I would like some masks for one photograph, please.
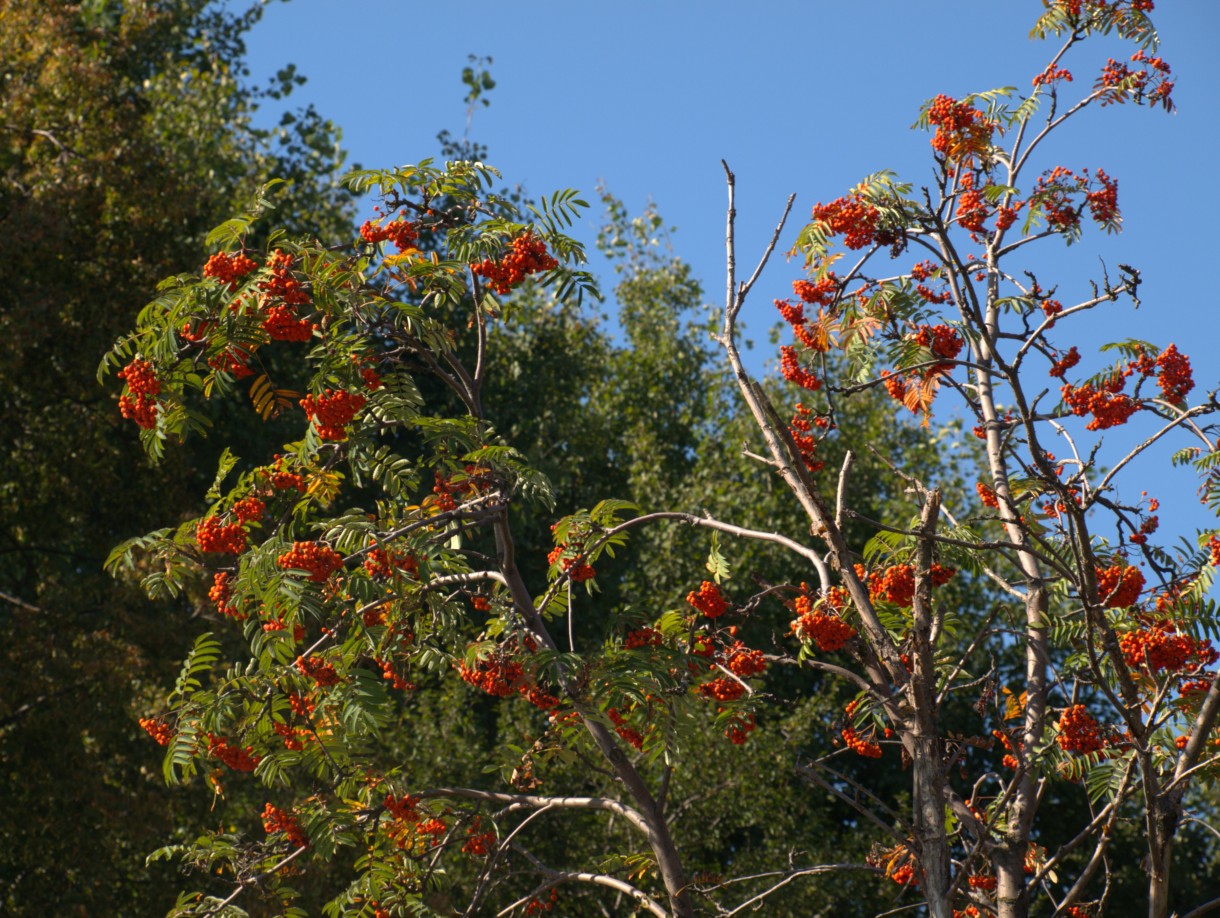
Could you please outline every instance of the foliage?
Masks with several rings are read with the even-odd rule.
[[[1182,823],[1209,815],[1197,788],[1218,766],[1211,749],[1220,702],[1211,582],[1220,535],[1177,550],[1156,545],[1156,501],[1124,496],[1128,462],[1162,437],[1192,435],[1208,495],[1215,490],[1215,400],[1190,406],[1190,362],[1176,347],[1124,341],[1109,368],[1069,383],[1082,355],[1056,342],[1075,316],[1138,295],[1139,272],[1124,265],[1081,304],[1062,305],[1026,260],[1043,242],[1082,242],[1087,219],[1109,233],[1121,227],[1116,182],[1102,170],[1027,172],[1028,155],[1080,112],[1122,102],[1172,107],[1168,65],[1156,56],[1148,0],[1055,0],[1034,29],[1062,43],[1025,96],[1012,89],[929,101],[916,124],[931,132],[935,183],[921,191],[883,172],[814,210],[796,245],[809,272],[777,306],[796,342],[780,348],[780,380],[756,381],[741,360],[738,317],[759,276],[736,277],[731,170],[727,301],[708,327],[732,373],[721,377],[689,311],[700,292],[651,211],[633,221],[612,197],[602,247],[621,255],[620,306],[627,347],[611,346],[578,305],[597,290],[568,227],[586,204],[570,190],[534,203],[496,192],[497,172],[471,157],[352,174],[353,189],[380,191],[385,206],[352,243],[284,233],[258,237],[259,214],[225,226],[203,271],[171,277],[101,366],[125,382],[120,404],[154,458],[208,430],[230,407],[272,419],[296,439],[223,456],[206,514],[116,549],[110,566],[139,572],[150,594],[208,588],[215,612],[243,642],[198,641],[149,733],[166,747],[166,778],[234,784],[235,823],[261,815],[265,838],[225,827],[171,851],[197,878],[174,915],[304,903],[297,876],[344,877],[325,907],[327,915],[605,913],[802,914],[798,890],[847,889],[835,908],[866,914],[905,904],[937,916],[1099,914],[1131,883],[1135,849],[1146,858],[1148,914],[1161,918],[1199,887],[1173,883],[1173,845],[1207,850]],[[1139,49],[1069,101],[1068,57],[1111,32]],[[1158,430],[1123,454],[1106,431],[1151,417]],[[975,428],[931,422],[949,398]],[[1048,399],[1041,369],[1060,381],[1058,405]]]

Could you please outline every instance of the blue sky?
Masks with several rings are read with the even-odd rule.
[[[1012,84],[1024,91],[1052,54],[1052,45],[1027,38],[1041,0],[890,0],[774,2],[623,0],[614,4],[549,0],[518,2],[413,3],[408,0],[295,0],[272,4],[247,41],[253,78],[260,83],[289,61],[310,81],[294,95],[295,103],[310,102],[342,127],[350,161],[369,167],[400,165],[434,155],[438,129],[462,133],[467,119],[460,74],[470,54],[493,57],[491,107],[475,111],[470,137],[489,147],[488,161],[535,196],[571,186],[593,203],[600,183],[638,213],[651,199],[675,232],[673,246],[702,279],[707,302],[723,302],[725,184],[719,160],[726,159],[737,174],[739,262],[753,265],[791,192],[798,198],[784,242],[790,243],[815,202],[836,198],[866,174],[888,168],[917,185],[931,177],[928,136],[909,129],[924,101],[941,92],[954,96]],[[1213,172],[1220,122],[1220,4],[1210,0],[1160,0],[1154,15],[1175,81],[1176,115],[1128,105],[1092,112],[1062,133],[1045,165],[1102,168],[1118,179],[1125,231],[1115,238],[1092,234],[1069,250],[1052,240],[1029,258],[1045,288],[1057,282],[1066,305],[1105,264],[1130,263],[1144,272],[1141,310],[1119,303],[1060,336],[1087,355],[1103,340],[1139,336],[1162,346],[1175,341],[1192,359],[1200,389],[1220,383],[1212,281],[1219,193]],[[1193,497],[1192,475],[1167,476],[1161,459],[1136,474],[1157,480],[1164,524],[1208,525]],[[746,318],[764,350],[773,297],[786,295],[800,265],[778,258],[757,288]],[[1102,41],[1065,63],[1084,89],[1109,56],[1124,59],[1135,49]],[[577,234],[591,243],[601,214],[593,209]],[[592,269],[609,279],[609,270],[594,257]]]

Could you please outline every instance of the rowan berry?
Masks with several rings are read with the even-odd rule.
[[[141,727],[161,746],[167,746],[174,735],[174,731],[165,722],[159,718],[140,718],[138,722]]]
[[[529,231],[513,239],[507,252],[500,260],[487,259],[471,266],[472,274],[486,278],[489,287],[502,296],[508,294],[511,288],[520,284],[527,275],[556,269],[558,261],[546,251],[545,243]]]
[[[715,583],[708,581],[703,581],[698,591],[691,591],[686,598],[687,602],[697,611],[711,619],[720,618],[728,609],[728,604]]]
[[[261,815],[266,834],[271,835],[277,832],[282,832],[293,847],[298,848],[307,847],[309,842],[306,833],[302,830],[294,817],[267,803]]]
[[[1064,751],[1073,753],[1086,754],[1098,751],[1105,746],[1099,726],[1083,705],[1077,704],[1066,709],[1059,720],[1057,742]]]
[[[335,572],[343,568],[344,563],[342,556],[326,545],[319,542],[294,542],[292,549],[280,555],[277,559],[277,565],[283,570],[303,570],[309,572],[309,581],[322,584]]]
[[[232,256],[225,252],[217,252],[209,258],[202,271],[202,276],[214,278],[220,282],[227,285],[230,291],[236,291],[241,284],[241,279],[256,269],[258,265],[242,252]]]
[[[335,685],[340,682],[340,678],[333,665],[325,661],[311,657],[298,657],[294,665],[301,674],[314,680],[317,686],[323,688]]]
[[[366,400],[363,395],[342,390],[333,390],[329,388],[317,396],[309,395],[299,401],[306,415],[315,425],[319,435],[324,440],[341,441],[346,439],[347,435],[344,428],[350,423],[355,415],[364,405]]]
[[[224,553],[239,554],[247,548],[247,537],[241,523],[222,524],[218,517],[212,516],[199,521],[196,527],[196,541],[201,551],[207,553]]]

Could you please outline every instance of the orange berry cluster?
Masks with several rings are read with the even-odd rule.
[[[955,359],[964,346],[964,342],[958,333],[948,325],[939,324],[934,326],[923,325],[919,326],[915,335],[915,341],[922,347],[931,351],[934,356],[947,360]]]
[[[692,591],[687,595],[686,600],[696,611],[711,619],[719,618],[727,611],[728,605],[716,584],[709,581],[703,581],[698,591]]]
[[[486,278],[489,286],[498,294],[505,295],[528,275],[558,268],[558,261],[548,253],[544,242],[527,231],[512,241],[509,251],[499,261],[488,259],[471,266],[472,273]]]
[[[418,238],[418,229],[414,223],[400,219],[384,224],[377,224],[367,220],[360,228],[360,235],[366,242],[374,244],[387,240],[391,241],[400,253],[414,246]]]
[[[914,568],[908,564],[892,565],[883,572],[866,572],[862,565],[856,564],[855,568],[857,574],[867,585],[872,601],[883,601],[899,606],[909,606],[913,600],[915,585]],[[942,586],[956,574],[956,569],[933,564],[930,569],[931,582],[934,587]]]
[[[277,559],[277,565],[283,570],[304,570],[310,573],[309,581],[322,584],[336,571],[343,567],[343,557],[326,545],[319,542],[294,542],[292,549],[280,555]]]
[[[781,361],[781,371],[785,379],[809,391],[816,391],[821,388],[822,382],[812,373],[802,367],[794,347],[787,345],[780,347]]]
[[[1126,382],[1122,375],[1115,375],[1101,384],[1100,389],[1086,383],[1078,387],[1067,384],[1060,388],[1064,402],[1075,416],[1090,414],[1094,417],[1085,427],[1089,430],[1103,430],[1124,424],[1141,406],[1122,391]]]
[[[995,123],[986,119],[984,113],[965,102],[959,102],[944,94],[936,95],[928,111],[928,122],[937,129],[931,142],[932,148],[948,160],[970,165],[975,157],[985,155],[991,143],[992,134],[996,127]]]
[[[174,731],[165,722],[158,718],[140,718],[138,722],[141,727],[161,746],[167,746],[174,735]]]
[[[1145,584],[1144,574],[1137,568],[1119,564],[1104,568],[1098,568],[1095,573],[1099,598],[1106,608],[1125,608],[1133,605],[1137,602]]]
[[[532,915],[539,914],[544,911],[549,911],[553,910],[558,895],[556,889],[552,888],[548,898],[544,900],[537,897],[532,897],[526,905],[525,910],[525,915]]]
[[[262,758],[253,752],[253,747],[249,746],[244,748],[228,742],[227,738],[208,733],[207,738],[209,743],[208,754],[213,757],[218,759],[234,771],[253,772]]]
[[[796,412],[790,423],[789,431],[801,457],[809,471],[816,473],[824,468],[825,463],[815,457],[819,440],[811,432],[815,426],[822,428],[829,424],[829,420],[821,416],[815,416],[813,412],[802,404],[797,403]]]
[[[1036,87],[1044,85],[1050,85],[1060,81],[1073,82],[1072,74],[1068,70],[1061,68],[1056,68],[1052,63],[1047,65],[1043,72],[1035,76],[1032,80],[1032,85]]]
[[[340,677],[332,664],[312,657],[298,657],[294,664],[297,670],[303,675],[314,680],[317,686],[325,688],[339,683]]]
[[[997,884],[997,880],[995,876],[989,875],[972,875],[967,878],[968,885],[972,888],[990,891],[995,889]]]
[[[297,473],[286,471],[284,467],[284,459],[277,455],[274,467],[261,469],[260,473],[270,484],[276,490],[283,490],[294,489],[303,492],[307,489],[303,476]]]
[[[1102,169],[1097,169],[1096,178],[1101,187],[1086,193],[1085,202],[1094,221],[1103,226],[1114,225],[1120,221],[1117,200],[1117,180],[1109,177]]]
[[[265,504],[257,498],[253,497],[247,497],[236,502],[233,507],[233,512],[242,523],[251,522],[259,519],[265,511]]]
[[[1059,720],[1057,742],[1064,751],[1071,753],[1086,754],[1098,751],[1106,746],[1098,724],[1083,705],[1077,704],[1066,709]]]
[[[746,688],[737,680],[722,676],[701,685],[698,690],[703,696],[720,702],[728,702],[737,700],[745,694]]]
[[[839,285],[839,281],[834,272],[827,272],[822,279],[815,281],[799,279],[792,282],[793,291],[803,302],[811,305],[830,306],[836,298]]]
[[[1010,738],[1008,734],[997,729],[992,731],[992,735],[997,739],[1008,752],[1002,759],[1002,763],[1007,769],[1016,770],[1019,766],[1019,760],[1013,753],[1023,748],[1023,744],[1019,741],[1017,741],[1014,749],[1014,741]]]
[[[1173,404],[1181,404],[1187,395],[1194,387],[1191,364],[1188,356],[1180,353],[1173,343],[1156,358],[1155,362],[1160,371],[1157,380],[1164,399]]]
[[[915,873],[915,869],[912,863],[908,862],[900,866],[891,873],[890,878],[896,883],[903,886],[909,885],[914,886],[919,885],[919,880]]]
[[[378,548],[373,548],[368,553],[363,566],[370,576],[389,578],[397,572],[401,572],[413,578],[418,578],[418,560],[414,554],[403,554]]]
[[[200,521],[196,527],[196,540],[200,550],[206,553],[222,553],[239,554],[247,548],[246,534],[240,522],[228,524],[222,524],[219,517],[211,516]]]
[[[857,633],[855,629],[844,621],[836,614],[814,607],[814,600],[807,595],[796,598],[794,606],[799,618],[791,622],[791,628],[798,639],[804,642],[814,642],[822,652],[833,652],[839,650]]]
[[[268,802],[261,815],[264,828],[269,836],[277,832],[283,832],[287,839],[294,848],[308,847],[308,837],[299,825],[294,817],[280,810]]]
[[[214,575],[213,584],[208,593],[208,597],[216,606],[217,613],[223,616],[240,620],[247,616],[229,603],[232,597],[230,573],[219,572]]]
[[[345,427],[350,423],[355,415],[364,405],[366,400],[363,395],[340,390],[328,389],[316,398],[311,394],[301,400],[300,404],[308,418],[314,423],[322,440],[342,441],[346,439]]]
[[[1168,79],[1172,69],[1162,58],[1149,56],[1141,49],[1131,56],[1130,61],[1142,65],[1138,70],[1109,58],[1096,85],[1109,91],[1102,99],[1102,105],[1125,102],[1128,95],[1141,104],[1144,100],[1160,104],[1167,110],[1174,108],[1171,99],[1174,83]],[[1136,9],[1144,9],[1143,4],[1132,6]]]
[[[146,360],[136,359],[119,371],[117,377],[126,381],[128,393],[121,396],[119,400],[120,412],[124,418],[135,421],[141,429],[151,429],[156,426],[156,418],[159,406],[154,397],[161,392],[161,384],[152,365]]]
[[[750,648],[740,641],[736,641],[733,645],[727,648],[724,653],[726,667],[737,676],[744,679],[760,675],[768,668],[762,650]]]
[[[263,328],[272,340],[295,342],[305,342],[310,340],[316,327],[312,322],[299,318],[296,306],[308,305],[310,299],[301,282],[292,272],[293,257],[277,249],[269,259],[270,276],[259,282],[258,287],[261,292],[259,302],[264,312]]]
[[[242,252],[232,256],[224,252],[218,252],[210,257],[202,271],[202,276],[214,278],[223,283],[228,285],[230,291],[235,291],[240,285],[241,279],[256,269],[258,265]]]
[[[272,725],[276,734],[282,736],[285,748],[292,751],[301,751],[304,747],[304,739],[310,736],[309,730],[301,728],[295,728],[290,725],[276,722]]]
[[[1218,654],[1210,641],[1193,639],[1190,635],[1179,632],[1173,622],[1161,621],[1147,628],[1129,631],[1119,636],[1119,643],[1127,665],[1134,669],[1145,668],[1154,673],[1162,670],[1179,671],[1201,665],[1211,665],[1217,658]]]
[[[841,197],[827,204],[817,203],[812,210],[813,221],[823,224],[828,235],[844,235],[844,246],[855,251],[875,243],[893,246],[901,237],[901,233],[890,230],[878,230],[878,224],[882,214],[858,192],[848,197]]]
[[[500,654],[496,654],[491,656],[477,660],[474,667],[469,667],[464,664],[459,666],[459,674],[464,681],[495,697],[508,697],[523,689],[530,690],[526,683],[522,665]]]
[[[974,187],[974,176],[967,172],[961,179],[961,190],[958,195],[956,218],[960,226],[972,233],[984,232],[983,222],[988,218],[988,208],[981,191]]]
[[[976,485],[976,490],[980,499],[985,506],[998,510],[999,506],[997,494],[992,488],[980,480]]]
[[[845,744],[850,750],[863,757],[870,758],[880,758],[882,754],[882,748],[880,744],[864,738],[853,727],[849,726],[842,729],[841,734]]]

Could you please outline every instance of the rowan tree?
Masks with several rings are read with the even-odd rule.
[[[1177,457],[1200,467],[1206,500],[1216,506],[1214,396],[1193,405],[1189,358],[1174,345],[1124,340],[1103,350],[1118,361],[1083,379],[1074,319],[1138,296],[1139,270],[1122,265],[1096,279],[1086,300],[1066,303],[1030,259],[1040,246],[1079,242],[1088,226],[1119,230],[1118,181],[1103,171],[1040,163],[1064,122],[1119,103],[1171,109],[1170,67],[1157,53],[1149,0],[1047,2],[1034,34],[1059,43],[1028,88],[931,99],[917,122],[929,132],[935,182],[919,190],[883,172],[814,210],[796,245],[808,271],[776,305],[794,338],[778,355],[787,388],[757,382],[741,358],[738,321],[789,215],[746,280],[736,267],[734,176],[728,167],[727,286],[715,333],[748,417],[741,490],[779,488],[789,506],[753,526],[690,506],[642,507],[617,495],[588,494],[583,508],[556,515],[548,552],[521,542],[522,508],[548,513],[556,492],[497,421],[495,348],[508,342],[521,285],[539,285],[560,303],[595,292],[580,245],[564,234],[584,202],[567,190],[529,206],[495,193],[495,170],[470,158],[352,174],[354,189],[379,191],[383,203],[354,242],[254,235],[265,204],[216,228],[203,270],[170,280],[102,365],[125,382],[119,404],[155,457],[247,390],[257,413],[297,424],[299,439],[245,462],[225,451],[203,516],[119,546],[110,566],[142,569],[150,595],[176,594],[203,578],[216,611],[247,643],[226,663],[213,634],[198,638],[163,712],[144,726],[166,749],[165,778],[262,782],[264,840],[223,830],[162,852],[227,885],[182,894],[175,915],[235,913],[256,895],[291,911],[291,875],[339,859],[351,873],[327,907],[334,915],[546,912],[573,889],[595,890],[618,908],[659,915],[739,914],[826,874],[864,878],[933,916],[1100,915],[1114,894],[1113,846],[1134,817],[1145,827],[1148,914],[1160,918],[1172,909],[1171,856],[1192,788],[1212,775],[1219,694],[1210,585],[1220,537],[1204,531],[1198,551],[1159,548],[1156,498],[1128,496],[1124,472],[1135,457],[1170,436],[1193,438]],[[724,858],[724,871],[694,873],[702,838],[672,794],[695,799],[709,737],[745,756],[760,731],[789,729],[816,688],[841,705],[830,743],[795,753],[783,767],[855,812],[875,843],[861,861],[803,862],[795,850],[763,871]],[[957,466],[913,470],[895,453],[877,455],[893,500],[855,500],[852,403],[882,396],[927,428],[948,399],[970,418],[979,447],[978,482],[964,488]],[[490,743],[499,787],[416,762],[439,753],[411,743],[409,711],[441,713],[460,682],[505,706],[531,744]],[[657,533],[683,528],[703,534],[707,573],[698,583],[614,574],[633,541],[655,546],[629,562],[638,570],[668,563]],[[661,412],[630,474],[677,469],[690,457],[672,441],[700,426]],[[643,347],[624,356],[658,374],[702,372],[697,353],[651,362]],[[1131,43],[1129,60],[1078,64],[1100,32]],[[598,583],[646,584],[630,608],[599,605]],[[757,543],[785,553],[776,572],[741,565]],[[1134,446],[1114,451],[1112,428],[1149,421],[1150,429]],[[555,837],[601,832],[608,847],[556,850]],[[1044,803],[1075,796],[1079,822],[1065,830]],[[676,333],[664,314],[633,318],[652,339]],[[660,277],[680,299],[683,277]]]

